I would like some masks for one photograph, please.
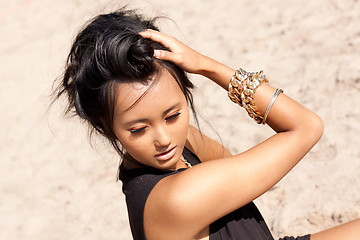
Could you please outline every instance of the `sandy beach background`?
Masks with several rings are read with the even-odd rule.
[[[67,239],[115,239],[120,240],[131,239],[126,209],[120,183],[115,181],[116,169],[119,159],[103,139],[94,138],[94,149],[89,144],[86,125],[76,118],[66,119],[62,114],[62,104],[57,104],[48,112],[49,97],[53,80],[62,73],[64,62],[75,34],[89,18],[99,13],[114,10],[126,3],[143,9],[151,15],[162,13],[176,22],[163,21],[162,28],[199,51],[235,68],[241,67],[250,71],[264,70],[274,86],[283,88],[286,93],[320,115],[325,122],[325,132],[320,142],[280,183],[256,201],[275,237],[311,233],[360,217],[360,0],[319,0],[315,1],[255,0],[195,0],[189,1],[179,0],[124,1],[46,0],[0,0],[0,7],[0,132],[0,239],[48,240]],[[204,78],[192,76],[197,86],[196,97],[198,110],[220,136],[223,143],[235,154],[243,151],[271,135],[273,131],[264,126],[259,126],[246,116],[245,111],[229,101],[225,92]],[[205,122],[204,131],[213,136],[217,136]]]

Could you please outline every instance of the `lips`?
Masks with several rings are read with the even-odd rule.
[[[157,155],[155,155],[155,158],[160,161],[164,161],[169,160],[175,155],[176,151],[177,146],[176,148],[176,146],[171,149],[167,151]]]

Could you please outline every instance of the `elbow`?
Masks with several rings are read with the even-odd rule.
[[[324,124],[322,119],[317,115],[315,115],[314,126],[314,131],[316,131],[317,141],[320,139],[323,134],[324,130]]]
[[[314,114],[310,117],[312,118],[307,119],[305,125],[306,135],[310,137],[309,141],[313,143],[314,146],[318,141],[319,141],[323,134],[324,130],[324,125],[323,121],[318,115]]]
[[[297,147],[300,151],[302,156],[309,152],[313,147],[320,139],[323,133],[324,129],[324,125],[322,119],[317,115],[313,113],[312,114],[307,116],[307,117],[302,119],[300,123],[298,124],[296,129],[292,132],[294,137],[295,138],[292,138]]]

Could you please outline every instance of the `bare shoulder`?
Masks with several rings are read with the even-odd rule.
[[[231,156],[232,155],[229,150],[224,147],[224,146],[213,139],[200,132],[196,127],[190,125],[186,144],[185,146],[190,150],[196,154],[202,162]]]

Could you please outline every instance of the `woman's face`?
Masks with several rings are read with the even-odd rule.
[[[189,113],[186,99],[184,95],[173,76],[166,70],[162,70],[155,81],[154,79],[147,85],[139,83],[131,83],[121,84],[118,88],[118,95],[115,107],[114,124],[114,131],[118,139],[122,145],[132,157],[142,164],[159,169],[175,169],[180,167],[181,161],[179,161],[186,141],[189,124]]]

